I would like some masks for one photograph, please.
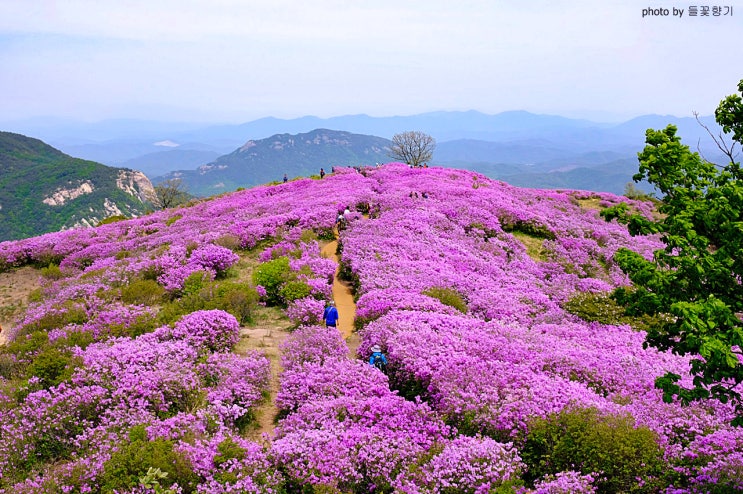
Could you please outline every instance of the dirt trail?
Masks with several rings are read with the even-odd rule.
[[[289,334],[284,324],[276,314],[265,313],[260,323],[260,327],[250,328],[242,328],[240,342],[235,349],[236,353],[244,354],[250,350],[255,349],[263,351],[269,359],[271,364],[271,376],[269,386],[270,398],[256,408],[256,427],[246,434],[249,438],[258,442],[262,441],[264,434],[272,439],[276,425],[275,421],[279,410],[274,403],[279,390],[281,369],[279,345],[286,339]],[[337,268],[332,289],[332,295],[339,313],[338,329],[341,333],[349,348],[349,356],[355,359],[360,340],[358,333],[354,332],[354,321],[356,310],[356,306],[350,286],[339,279],[338,275],[340,268]],[[323,257],[339,262],[338,256],[336,255],[337,241],[335,240],[325,245],[320,252]]]
[[[247,436],[254,441],[261,442],[263,434],[273,437],[275,426],[275,420],[279,410],[276,406],[275,400],[279,390],[280,382],[279,378],[281,371],[279,345],[285,340],[289,333],[279,324],[267,323],[258,328],[242,328],[240,342],[235,349],[236,353],[244,354],[250,350],[260,350],[269,358],[271,372],[268,390],[271,396],[255,409],[256,419],[256,427],[248,432]]]
[[[339,313],[338,328],[346,342],[349,348],[349,356],[356,359],[356,352],[360,343],[360,339],[358,333],[354,332],[354,322],[356,311],[356,306],[351,288],[349,284],[339,279],[340,265],[336,270],[332,290],[333,298]],[[322,249],[321,254],[322,256],[333,260],[339,264],[339,259],[336,253],[338,242],[334,240],[325,245]]]

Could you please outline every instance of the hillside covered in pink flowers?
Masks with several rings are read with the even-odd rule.
[[[382,492],[423,493],[723,493],[743,490],[743,431],[728,425],[734,416],[732,406],[713,401],[684,406],[664,402],[653,381],[668,370],[688,377],[689,359],[643,347],[645,327],[654,321],[624,316],[607,296],[613,289],[630,283],[612,259],[618,248],[627,247],[649,258],[662,244],[654,237],[630,237],[625,226],[599,217],[600,209],[622,202],[650,217],[654,206],[609,194],[521,189],[467,171],[391,164],[358,172],[343,168],[321,180],[304,179],[242,191],[135,219],[0,244],[0,269],[35,266],[44,280],[12,327],[4,330],[11,340],[0,349],[0,493],[81,492],[156,493],[359,493]],[[340,275],[352,285],[357,303],[358,354],[352,356],[340,331],[321,325],[322,309],[331,298],[336,262],[321,256],[321,247],[332,239],[335,219],[348,206],[347,227],[339,232]],[[281,346],[278,392],[270,392],[270,362],[266,352],[234,350],[263,306],[282,308],[292,330]],[[275,431],[253,440],[257,409],[268,401],[279,409]],[[367,364],[371,346],[380,344],[389,361],[386,375]]]

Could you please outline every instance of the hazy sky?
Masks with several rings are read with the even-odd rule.
[[[743,2],[700,3],[696,0],[661,1],[635,0],[481,0],[358,0],[0,0],[0,122],[38,116],[56,116],[90,120],[125,117],[166,120],[242,122],[266,116],[289,118],[305,115],[330,116],[363,113],[375,116],[407,115],[429,111],[473,109],[488,113],[522,109],[534,112],[606,120],[652,113],[688,116],[694,111],[710,115],[721,98],[734,92],[743,74]],[[669,8],[669,16],[642,17],[644,7]],[[689,6],[697,6],[699,16],[688,17]],[[713,16],[711,7],[720,5],[724,15]],[[673,17],[673,8],[684,10],[683,17]],[[705,5],[710,7],[710,16],[700,16]]]

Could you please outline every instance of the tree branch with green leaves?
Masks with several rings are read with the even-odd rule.
[[[681,375],[669,373],[657,379],[656,386],[663,390],[665,401],[676,399],[687,404],[697,400],[713,399],[734,404],[737,414],[734,425],[743,425],[743,359],[741,355],[743,344],[743,177],[732,152],[725,154],[731,161],[722,167],[710,163],[681,143],[675,126],[671,125],[662,130],[647,129],[645,149],[638,154],[639,171],[633,178],[636,182],[647,180],[662,193],[658,219],[651,219],[632,213],[627,205],[619,205],[602,212],[607,221],[614,219],[627,224],[632,235],[658,233],[665,247],[655,252],[651,261],[628,249],[620,249],[614,258],[633,283],[633,287],[616,289],[613,297],[632,314],[663,315],[662,322],[648,331],[645,345],[690,357],[691,386],[683,386]],[[743,145],[743,99],[737,94],[723,99],[714,115],[725,134],[732,134],[733,145],[724,144],[725,149],[732,150],[736,142]],[[743,95],[743,79],[737,88]]]

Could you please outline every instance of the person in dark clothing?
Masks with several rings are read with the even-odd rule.
[[[337,323],[339,318],[339,315],[335,305],[334,301],[331,300],[328,307],[325,308],[323,316],[323,320],[327,327],[337,327]]]
[[[324,178],[325,174],[326,174],[323,167],[322,169],[321,167],[320,172],[320,177],[321,179]]]
[[[284,174],[283,178],[283,182],[286,183],[288,182],[288,179],[287,174]]]

